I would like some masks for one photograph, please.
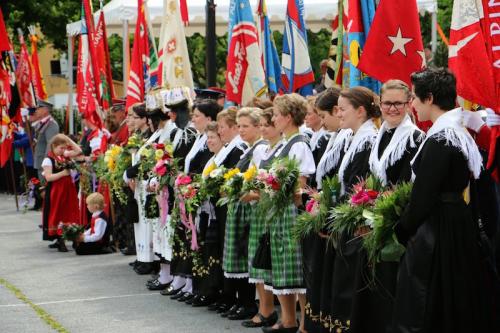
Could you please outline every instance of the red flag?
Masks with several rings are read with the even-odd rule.
[[[392,79],[399,79],[410,84],[410,75],[414,72],[419,70],[425,66],[425,60],[416,0],[381,0],[377,10],[365,44],[364,49],[357,67],[365,73],[383,82]]]
[[[89,47],[90,61],[94,86],[95,87],[100,87],[99,63],[97,54],[96,45],[90,41],[92,41],[96,39],[95,31],[93,14],[89,0],[82,0],[83,7],[85,16],[84,18],[86,22],[87,30],[89,40]],[[98,101],[101,100],[99,88],[95,92]]]
[[[9,116],[9,111],[10,87],[9,76],[8,72],[4,67],[2,62],[0,62],[0,131],[0,167],[3,167],[9,159],[11,154],[12,148],[13,137],[12,132],[12,123]],[[1,55],[0,58],[1,61]]]
[[[135,32],[134,44],[133,45],[131,62],[126,100],[126,110],[135,103],[139,103],[144,101],[145,91],[145,80],[144,76],[145,66],[143,59],[148,58],[149,51],[146,20],[143,0],[138,0],[138,14]]]
[[[499,52],[500,38],[500,10],[494,2],[485,0],[481,1],[469,0],[455,0],[453,8],[449,46],[449,67],[457,77],[457,93],[463,98],[490,108],[500,114],[500,56]],[[500,127],[496,126],[492,128],[488,164],[489,168],[493,162],[496,148],[496,139],[500,136]]]
[[[101,86],[101,106],[106,110],[112,106],[112,101],[115,95],[112,78],[109,51],[107,39],[106,28],[103,11],[101,11],[99,20],[95,31],[94,46],[97,52],[99,71]]]
[[[84,20],[85,13],[82,7],[82,30],[80,34],[77,75],[77,101],[79,112],[83,114],[88,121],[94,124],[99,128],[103,126],[101,117],[99,114],[99,106],[97,96],[97,91],[93,75],[91,61],[91,57],[89,49],[92,43],[90,42],[85,19]]]
[[[181,17],[184,24],[185,25],[187,26],[189,23],[189,19],[188,8],[186,2],[186,0],[180,0],[180,7]]]
[[[30,34],[31,46],[31,51],[32,77],[32,81],[34,86],[36,98],[40,100],[47,100],[47,95],[39,62],[38,54],[37,49],[37,45],[38,37],[34,34]]]
[[[9,38],[5,25],[2,12],[0,9],[0,51],[6,51],[10,50],[10,42]]]
[[[32,80],[32,75],[30,59],[25,42],[21,34],[19,38],[20,39],[21,47],[18,64],[16,70],[16,78],[18,83],[18,87],[20,94],[21,99],[23,106],[28,107],[34,107],[36,104],[35,97],[33,93]]]

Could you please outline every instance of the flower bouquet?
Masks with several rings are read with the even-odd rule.
[[[394,227],[402,215],[405,208],[409,204],[412,187],[412,183],[403,183],[393,187],[391,190],[379,196],[372,207],[364,211],[364,216],[372,229],[372,231],[365,236],[363,244],[368,256],[368,261],[373,264],[381,262],[398,262],[405,251],[405,247],[398,242],[394,231]]]
[[[123,189],[125,185],[123,178],[123,173],[132,165],[131,155],[128,149],[124,147],[113,145],[105,152],[103,160],[107,169],[105,178],[112,192],[115,196],[122,204],[126,204],[127,197]]]
[[[218,200],[217,205],[221,206],[221,205],[233,203],[237,202],[240,198],[243,184],[243,175],[238,168],[234,168],[227,171],[223,176],[224,180],[224,184],[221,186],[220,190],[222,197]]]
[[[200,183],[200,188],[199,193],[200,197],[200,201],[204,201],[213,198],[217,198],[220,194],[220,190],[223,185],[225,180],[224,177],[226,170],[223,166],[217,167],[215,163],[211,163],[203,172],[199,181]]]
[[[81,224],[73,223],[67,224],[60,222],[58,226],[57,234],[62,237],[66,240],[71,241],[75,241],[79,236],[81,234],[84,232],[84,228]]]
[[[173,157],[173,148],[171,144],[153,144],[155,160],[156,162],[152,169],[153,174],[158,180],[161,189],[162,188],[171,184],[173,176],[176,174],[177,166],[177,161]]]
[[[373,206],[382,189],[382,181],[371,175],[366,179],[353,186],[353,191],[350,197],[346,202],[335,207],[330,212],[330,217],[333,221],[329,226],[330,237],[334,242],[339,236],[345,232],[350,235],[353,235],[356,230],[361,227],[368,226],[366,219],[363,215],[364,210]]]
[[[295,239],[299,240],[304,238],[311,233],[320,233],[325,227],[330,219],[329,214],[329,210],[338,203],[341,185],[337,176],[330,178],[325,178],[322,183],[323,187],[321,192],[313,191],[309,191],[310,198],[306,204],[306,211],[299,215],[291,233]]]
[[[190,231],[191,236],[191,250],[198,250],[198,247],[196,229],[193,217],[197,210],[200,202],[199,197],[199,183],[193,182],[193,180],[190,176],[183,173],[180,173],[175,180],[174,187],[177,199],[173,214],[178,215],[182,224],[186,229]]]
[[[265,214],[267,220],[270,221],[283,212],[289,204],[293,203],[295,192],[298,186],[298,182],[300,175],[298,163],[295,159],[284,158],[275,160],[271,166],[268,172],[260,172],[256,177],[261,183],[261,198],[259,201],[259,210]]]
[[[128,140],[126,146],[125,144],[125,149],[129,150],[131,154],[132,153],[133,153],[137,150],[143,145],[145,141],[140,134],[134,133],[134,134],[130,136]]]

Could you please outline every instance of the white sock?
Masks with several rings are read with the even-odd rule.
[[[160,264],[161,269],[160,270],[158,281],[162,284],[165,284],[171,282],[173,278],[171,274],[170,273],[170,265],[168,264]]]
[[[172,284],[171,284],[173,289],[175,290],[181,288],[185,283],[185,279],[182,277],[178,276],[174,276]]]
[[[182,290],[183,292],[187,292],[192,293],[192,280],[191,278],[187,278],[185,279],[186,281],[185,285]]]

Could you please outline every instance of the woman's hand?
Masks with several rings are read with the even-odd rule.
[[[243,202],[247,203],[252,201],[256,201],[260,199],[260,194],[254,191],[249,191],[251,192],[246,193],[240,197],[240,200]]]

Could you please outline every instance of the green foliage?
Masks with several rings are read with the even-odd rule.
[[[322,184],[322,192],[312,196],[311,200],[317,201],[314,203],[309,201],[306,206],[306,211],[299,215],[292,230],[292,234],[295,239],[298,240],[302,239],[312,233],[320,233],[325,227],[329,220],[329,209],[338,203],[341,186],[337,175],[333,177],[323,179]],[[311,204],[312,208],[308,208]]]

